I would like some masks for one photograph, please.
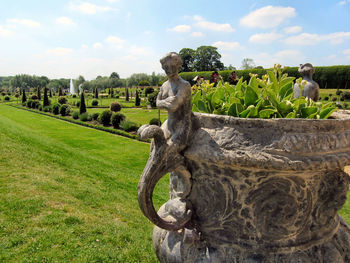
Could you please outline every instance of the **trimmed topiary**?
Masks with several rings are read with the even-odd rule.
[[[52,108],[51,106],[45,106],[43,109],[44,112],[51,112]]]
[[[62,105],[65,104],[67,104],[67,98],[62,96],[58,98],[58,103]]]
[[[69,105],[65,104],[64,104],[62,105],[61,105],[59,109],[59,113],[63,116],[65,116],[69,115],[70,111],[70,109]]]
[[[86,122],[87,121],[91,121],[91,117],[90,114],[89,115],[86,111],[85,113],[79,115],[79,119],[82,121]]]
[[[60,114],[59,113],[59,110],[61,105],[57,103],[56,103],[52,105],[52,113],[56,115]]]
[[[98,118],[100,114],[98,113],[94,113],[91,115],[93,121],[94,120],[98,120]]]
[[[38,100],[38,96],[35,94],[30,97],[32,101],[33,100]]]
[[[75,119],[79,119],[79,112],[78,111],[74,111],[72,114],[72,118]]]
[[[118,112],[119,113],[113,113],[111,117],[111,124],[112,124],[114,128],[119,129],[120,125],[120,124],[124,119],[125,121],[125,116],[122,114]]]
[[[158,118],[155,118],[151,119],[149,123],[150,125],[154,125],[161,126],[161,122]]]
[[[92,99],[91,105],[94,106],[98,106],[98,100],[94,99],[93,101]]]
[[[80,98],[79,109],[79,113],[82,114],[86,112],[86,106],[85,101],[84,92],[82,92]]]
[[[6,101],[10,101],[10,97],[9,96],[5,96],[4,99]]]
[[[125,120],[124,120],[120,123],[120,127],[124,130],[129,132],[133,131],[137,131],[139,127],[140,126],[136,123],[131,121]]]
[[[156,101],[159,91],[156,91],[148,95],[148,101],[150,105],[152,108],[156,108]]]
[[[139,96],[139,92],[137,91],[136,91],[135,106],[140,106],[141,100]]]
[[[112,104],[111,102],[110,109],[111,111],[115,112],[119,112],[121,109],[121,105],[117,102],[113,102]]]
[[[112,115],[112,111],[110,110],[106,110],[104,111],[99,115],[98,120],[101,124],[105,126],[109,126],[110,124],[111,117]]]

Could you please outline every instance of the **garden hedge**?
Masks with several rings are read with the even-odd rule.
[[[350,89],[350,65],[343,66],[329,66],[315,67],[315,73],[312,78],[318,83],[321,89]],[[193,85],[194,84],[193,79],[197,76],[203,76],[206,80],[210,80],[211,75],[213,71],[206,71],[202,72],[183,72],[179,74],[184,79],[188,81]],[[250,69],[248,70],[235,70],[238,78],[243,77],[247,82],[250,78],[249,73],[259,74],[259,78],[266,73],[266,69]],[[302,76],[300,74],[298,71],[298,67],[287,67],[285,71],[290,76],[298,78]],[[222,77],[224,81],[228,82],[232,70],[225,70],[223,71],[219,71],[219,73]]]

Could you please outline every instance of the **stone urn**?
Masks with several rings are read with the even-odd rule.
[[[299,119],[246,119],[217,115],[194,113],[192,117],[192,123],[190,135],[187,145],[180,153],[175,153],[167,143],[161,128],[154,126],[141,127],[139,133],[142,138],[154,137],[150,157],[140,180],[138,192],[139,203],[143,212],[155,225],[153,236],[154,247],[160,262],[315,262],[350,262],[350,228],[336,212],[344,205],[350,181],[349,176],[344,171],[344,166],[350,164],[350,118],[321,120]],[[152,192],[159,179],[170,171],[170,200],[156,212],[152,202]]]

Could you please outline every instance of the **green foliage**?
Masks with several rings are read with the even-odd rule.
[[[121,109],[121,105],[117,102],[113,102],[112,104],[111,102],[110,109],[111,111],[115,112],[119,112]]]
[[[139,91],[136,91],[135,106],[140,106],[141,100],[139,95]]]
[[[52,105],[52,113],[56,115],[60,114],[59,113],[59,110],[61,105],[57,103],[56,103]]]
[[[152,118],[149,123],[150,125],[154,125],[161,126],[161,121],[157,118]]]
[[[30,96],[31,100],[38,100],[38,96],[35,94],[34,93],[31,97]]]
[[[133,131],[137,131],[139,127],[137,123],[131,121],[125,120],[124,120],[120,123],[120,127],[124,130],[129,132]]]
[[[152,108],[156,108],[156,100],[159,92],[158,90],[154,92],[150,94],[149,94],[147,98],[149,103]]]
[[[10,97],[9,96],[5,96],[4,99],[6,101],[10,101]]]
[[[93,101],[92,99],[91,105],[94,106],[98,106],[98,100],[94,99]]]
[[[97,113],[93,113],[91,116],[93,121],[94,120],[98,120],[98,118],[100,114],[96,112]]]
[[[59,104],[64,105],[62,104],[67,104],[67,98],[62,96],[60,96],[57,101],[58,101]]]
[[[91,121],[91,115],[86,112],[81,114],[80,113],[79,118],[80,120],[86,122],[87,121]]]
[[[142,80],[138,82],[138,86],[150,86],[151,85],[149,81],[147,80]]]
[[[46,107],[44,106],[49,106],[50,104],[50,103],[47,92],[48,90],[45,86],[44,91],[43,106]]]
[[[193,65],[195,57],[195,53],[196,51],[190,48],[184,48],[180,50],[179,55],[181,58],[183,63],[181,68],[180,71],[181,72],[189,72],[193,71]]]
[[[94,98],[98,99],[98,88],[95,88],[94,93]]]
[[[145,95],[147,98],[148,94],[150,94],[154,92],[154,88],[152,87],[147,87],[145,90]]]
[[[116,129],[119,129],[120,125],[120,124],[124,119],[125,121],[125,115],[122,114],[118,112],[119,113],[113,113],[111,116],[111,122],[112,126]]]
[[[86,106],[85,101],[84,92],[81,92],[80,98],[79,109],[79,113],[82,114],[86,112]]]
[[[79,112],[78,111],[74,111],[72,114],[73,119],[79,119]]]
[[[70,108],[68,104],[64,104],[62,105],[61,105],[59,109],[59,113],[63,116],[69,115],[70,111]]]
[[[45,106],[44,108],[43,106],[43,111],[46,112],[51,112],[52,108],[51,106]]]
[[[125,92],[125,96],[126,96],[125,100],[128,101],[129,101],[129,90],[126,86],[125,90],[126,88]]]
[[[40,101],[41,99],[41,91],[39,87],[37,89],[37,96]]]
[[[110,124],[111,117],[112,115],[112,111],[110,110],[105,110],[99,115],[98,120],[101,124],[105,126],[109,126]]]
[[[27,100],[25,91],[23,88],[22,97],[22,104],[26,102]]]
[[[248,83],[241,77],[237,85],[233,86],[220,82],[215,89],[212,84],[205,83],[198,88],[193,86],[192,110],[201,112],[228,115],[244,118],[302,118],[323,119],[328,118],[335,109],[334,104],[330,103],[324,104],[320,102],[315,102],[303,97],[296,99],[293,98],[293,82],[294,78],[282,73],[281,65],[276,65],[274,69],[267,71],[267,75],[264,75],[262,79],[258,78],[256,74],[252,74]],[[304,84],[300,77],[297,81],[302,88]]]

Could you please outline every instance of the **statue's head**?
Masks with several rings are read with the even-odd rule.
[[[161,62],[162,67],[168,76],[177,75],[177,74],[179,70],[182,65],[182,60],[180,56],[175,52],[169,52],[171,53],[167,53],[164,57],[160,59],[160,64]]]
[[[312,75],[315,71],[315,70],[311,63],[306,63],[304,64],[300,64],[300,66],[298,70],[301,75],[303,76],[308,75]]]

